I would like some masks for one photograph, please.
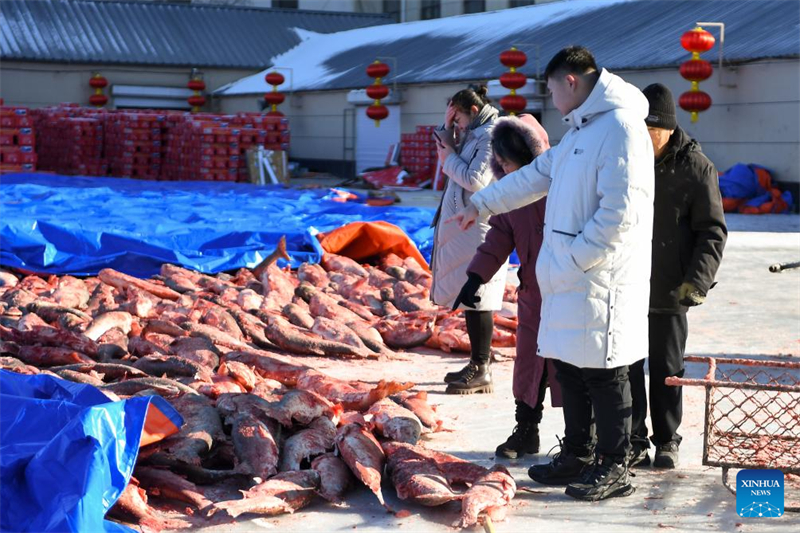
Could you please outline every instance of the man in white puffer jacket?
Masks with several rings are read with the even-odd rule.
[[[653,150],[644,120],[648,113],[648,102],[639,89],[605,70],[600,72],[591,53],[581,46],[562,49],[549,63],[544,74],[556,108],[564,115],[563,121],[570,128],[558,145],[543,153],[527,166],[474,194],[468,207],[450,220],[468,228],[476,219],[512,211],[547,195],[544,240],[535,270],[543,298],[538,343],[540,356],[553,359],[563,394],[565,436],[561,451],[550,464],[532,466],[528,474],[537,482],[552,485],[567,485],[566,493],[578,499],[594,501],[633,493],[627,465],[631,427],[631,396],[627,366],[645,357],[648,351],[648,317],[654,189]],[[595,443],[592,420],[593,412],[597,438]]]

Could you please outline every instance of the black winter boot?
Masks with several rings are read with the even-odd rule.
[[[541,417],[541,413],[537,414],[535,410],[523,402],[516,400],[516,418],[517,424],[506,442],[498,446],[496,450],[496,456],[514,459],[524,456],[526,454],[537,454],[540,448],[540,443],[538,427]]]
[[[580,480],[569,484],[566,489],[566,494],[580,500],[589,501],[598,501],[614,497],[622,497],[631,495],[635,490],[630,481],[630,474],[626,463],[620,463],[609,457],[598,457],[594,464],[587,468]]]
[[[463,378],[466,374],[472,362],[471,362],[461,369],[462,370],[447,373],[444,378],[444,383],[449,384],[458,381]]]
[[[569,449],[559,440],[560,451],[554,455],[552,460],[549,464],[535,465],[531,466],[528,471],[529,477],[538,483],[545,485],[556,486],[564,486],[581,479],[581,476],[585,470],[591,466],[593,459],[591,452],[584,456],[579,456]]]
[[[489,393],[493,392],[493,387],[491,371],[488,364],[478,364],[470,362],[462,378],[449,384],[446,390],[447,394],[460,394]]]

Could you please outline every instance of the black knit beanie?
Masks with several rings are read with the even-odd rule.
[[[649,113],[645,120],[647,126],[669,130],[673,130],[677,128],[676,110],[673,96],[669,88],[659,82],[648,86],[642,91],[649,103]]]

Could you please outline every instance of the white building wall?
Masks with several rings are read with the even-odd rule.
[[[36,108],[64,102],[70,102],[86,105],[93,90],[89,85],[89,80],[96,71],[100,73],[108,80],[109,85],[105,90],[106,95],[110,96],[110,87],[115,84],[124,85],[159,86],[185,88],[190,77],[191,69],[172,67],[167,68],[108,65],[90,65],[12,61],[4,60],[0,66],[0,95],[7,105],[18,105]],[[252,70],[238,69],[201,69],[209,93],[226,84],[252,74]],[[208,110],[213,110],[213,106],[209,105]]]

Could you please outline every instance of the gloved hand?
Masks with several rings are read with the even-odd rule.
[[[680,304],[684,306],[691,307],[701,305],[707,297],[701,293],[692,283],[685,282],[681,284],[678,290],[678,299]]]
[[[476,294],[483,282],[481,278],[476,274],[472,273],[468,273],[468,279],[460,291],[453,305],[452,310],[455,311],[462,304],[467,307],[475,309],[477,303],[481,301],[481,298],[476,296]]]

